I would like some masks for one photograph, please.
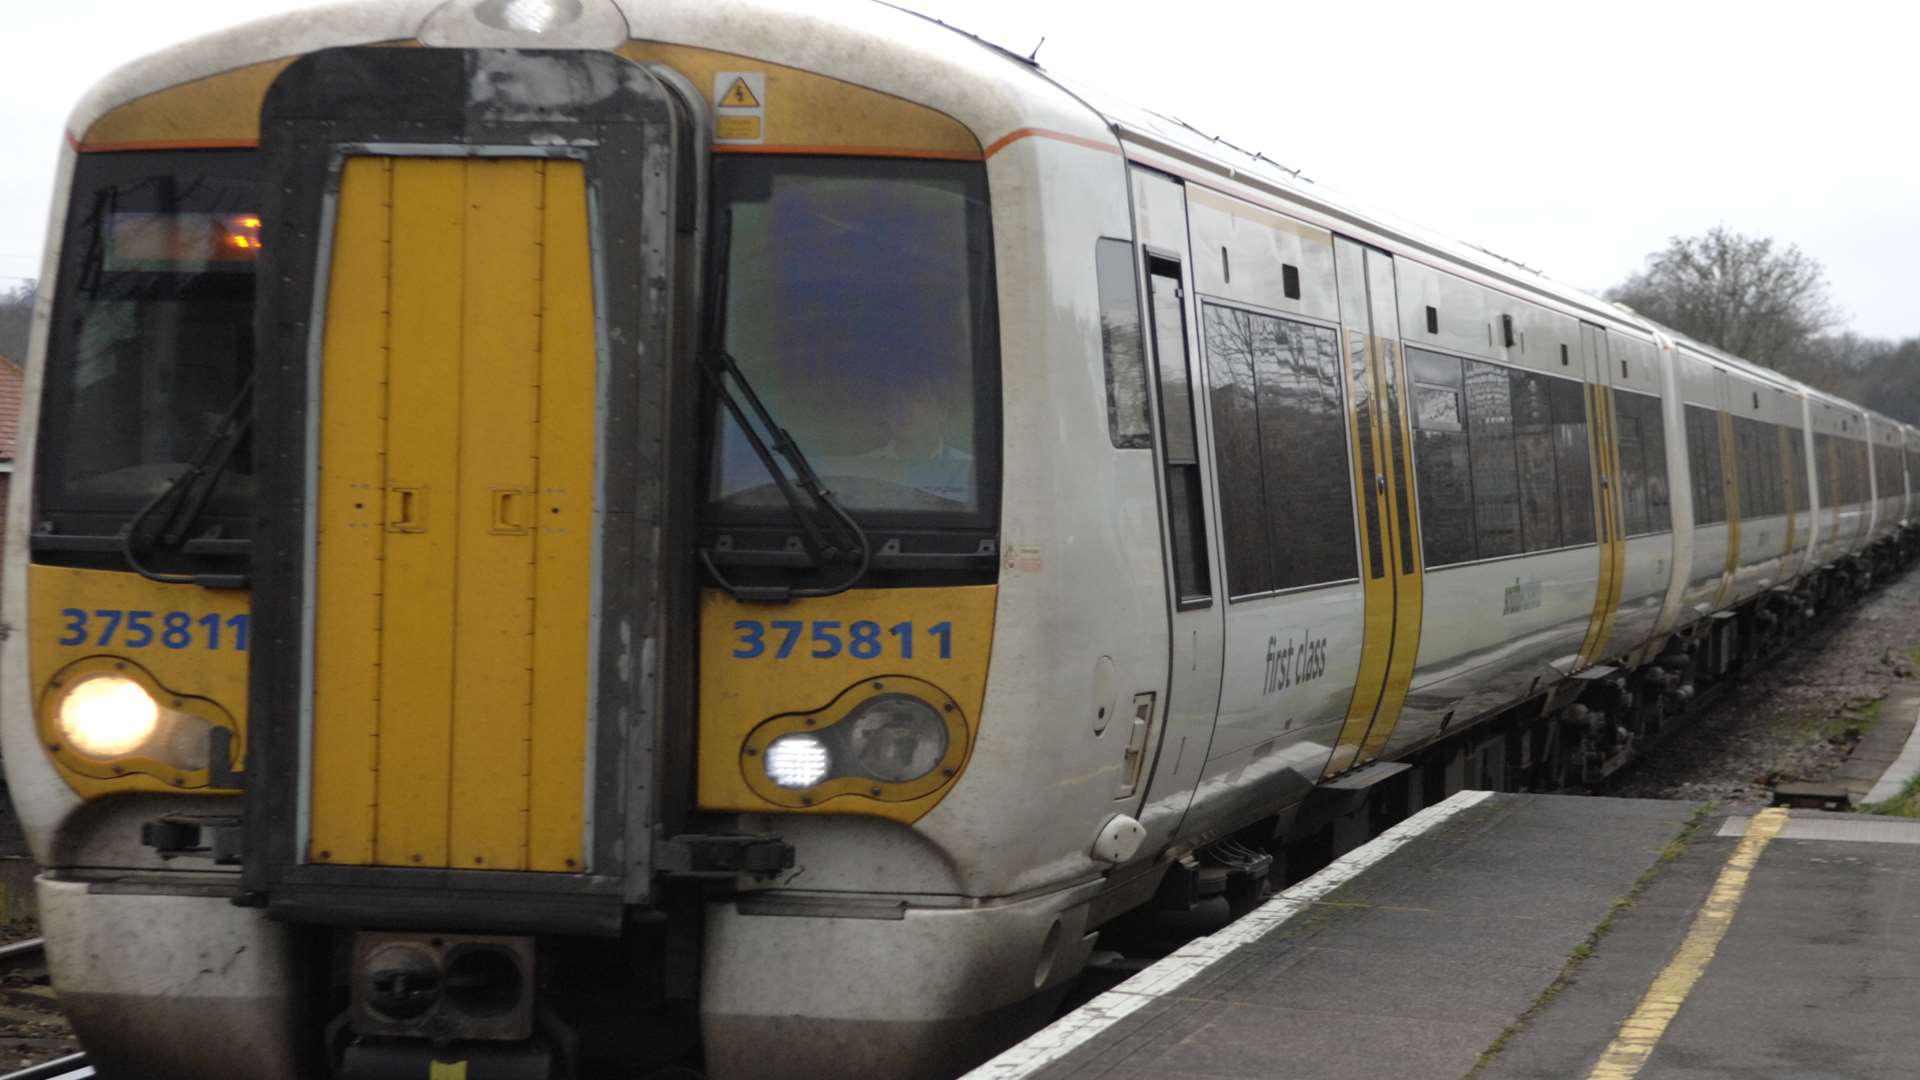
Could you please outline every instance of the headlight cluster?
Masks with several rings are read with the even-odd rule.
[[[837,795],[855,793],[888,800],[916,798],[951,780],[966,752],[966,728],[953,699],[920,680],[894,677],[863,682],[848,690],[823,711],[772,718],[750,735],[744,747],[743,767],[749,784],[773,801],[789,805],[808,805]]]
[[[129,662],[92,658],[62,671],[48,687],[42,701],[42,730],[50,749],[72,770],[103,777],[150,771],[177,784],[184,782],[183,774],[201,772],[209,768],[210,736],[222,711],[210,702],[171,695]]]

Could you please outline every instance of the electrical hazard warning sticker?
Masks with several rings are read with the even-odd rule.
[[[714,74],[713,92],[716,109],[715,122],[715,142],[719,144],[756,144],[765,142],[765,111],[766,89],[764,72],[735,72],[721,71]]]

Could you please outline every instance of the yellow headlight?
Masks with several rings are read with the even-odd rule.
[[[147,743],[159,724],[160,708],[148,691],[136,681],[119,675],[96,675],[77,683],[60,701],[58,717],[60,730],[70,746],[80,753],[99,758],[109,758],[126,754]]]

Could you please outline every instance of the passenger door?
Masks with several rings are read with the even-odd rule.
[[[1614,429],[1612,362],[1604,327],[1581,323],[1581,339],[1592,458],[1595,463],[1597,503],[1596,526],[1599,559],[1595,602],[1587,635],[1577,659],[1575,671],[1591,665],[1604,655],[1620,603],[1625,567],[1625,536],[1620,493],[1621,471]]]
[[[1212,550],[1212,480],[1201,450],[1196,388],[1202,385],[1193,333],[1194,313],[1187,269],[1185,190],[1178,182],[1154,172],[1136,168],[1133,177],[1155,407],[1154,451],[1159,468],[1162,543],[1169,585],[1170,663],[1163,702],[1135,702],[1126,760],[1116,800],[1134,807],[1148,831],[1147,851],[1173,835],[1192,800],[1214,730],[1221,685],[1223,620]]]
[[[1335,237],[1335,259],[1346,370],[1364,605],[1364,636],[1358,675],[1346,718],[1322,776],[1332,776],[1376,758],[1390,738],[1411,683],[1421,632],[1423,567],[1414,516],[1409,417],[1405,414],[1395,281],[1391,255],[1342,237]]]

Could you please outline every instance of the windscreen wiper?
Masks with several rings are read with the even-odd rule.
[[[720,571],[709,548],[701,548],[699,554],[713,580],[736,599],[764,602],[837,595],[848,590],[866,575],[872,560],[871,541],[863,527],[850,515],[821,480],[790,433],[777,424],[732,355],[722,346],[728,285],[727,260],[729,256],[731,215],[723,213],[714,247],[716,264],[703,373],[778,489],[802,531],[802,544],[816,565],[824,568],[838,562],[852,564],[852,572],[830,586],[798,588],[787,585],[752,585],[733,582]],[[773,437],[771,446],[761,433],[762,428]]]
[[[152,581],[173,584],[196,584],[211,588],[245,588],[249,582],[246,574],[166,573],[150,569],[139,556],[142,544],[181,547],[231,463],[237,449],[251,428],[253,413],[251,401],[255,377],[250,373],[237,395],[183,470],[135,514],[122,532],[122,552],[130,568]],[[165,508],[165,513],[151,529],[146,522]]]

